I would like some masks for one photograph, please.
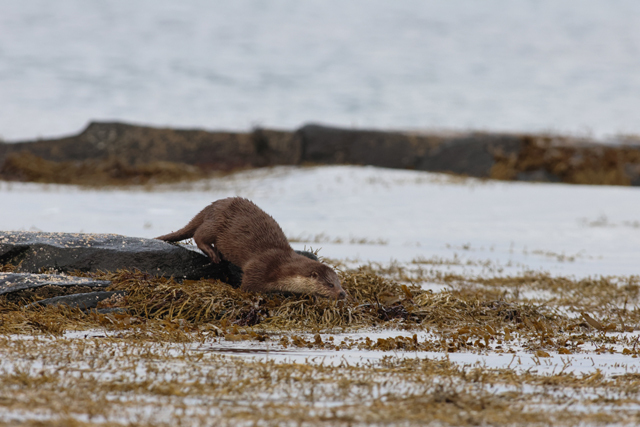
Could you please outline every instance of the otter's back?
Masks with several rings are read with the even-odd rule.
[[[214,244],[221,253],[225,259],[241,267],[250,259],[270,249],[280,249],[288,251],[292,250],[282,230],[276,221],[269,215],[252,202],[243,198],[236,197],[218,200],[212,203],[205,222],[206,226],[213,226],[212,233],[214,237]]]

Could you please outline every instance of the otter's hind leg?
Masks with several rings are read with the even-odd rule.
[[[215,238],[202,227],[199,227],[194,234],[193,238],[198,248],[201,250],[210,258],[212,262],[218,264],[221,260],[220,253],[216,248],[212,247]]]

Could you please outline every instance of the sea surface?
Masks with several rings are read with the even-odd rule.
[[[640,2],[636,0],[399,0],[282,0],[186,1],[152,0],[108,1],[64,0],[8,0],[0,2],[0,138],[11,141],[76,133],[92,120],[116,120],[162,126],[244,130],[257,126],[292,129],[310,121],[343,126],[406,129],[470,129],[508,131],[545,131],[597,136],[640,132]]]

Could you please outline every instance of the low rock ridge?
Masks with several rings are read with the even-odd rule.
[[[34,289],[45,286],[56,287],[78,287],[101,288],[105,288],[111,285],[110,281],[95,280],[90,278],[72,276],[56,274],[42,274],[20,273],[0,273],[0,295],[17,292],[29,289]]]
[[[124,269],[136,269],[153,275],[194,280],[202,278],[212,278],[234,283],[237,278],[230,272],[228,263],[213,264],[203,255],[180,245],[172,244],[153,239],[130,237],[113,234],[57,233],[10,231],[0,233],[0,264],[11,264],[17,266],[15,272],[26,273],[38,273],[43,270],[51,270],[63,273],[78,271],[84,272],[113,271]]]
[[[130,237],[114,234],[58,233],[11,231],[0,231],[0,265],[13,265],[11,272],[0,273],[0,295],[47,288],[47,298],[31,305],[65,305],[85,310],[95,308],[98,303],[115,295],[114,291],[105,291],[111,282],[88,278],[71,276],[66,273],[129,270],[136,269],[156,276],[171,277],[179,281],[184,280],[217,279],[238,288],[242,279],[242,269],[224,260],[218,264],[214,264],[200,252],[185,245],[173,244],[154,239]],[[318,259],[314,254],[306,251],[295,251],[314,260]],[[54,274],[40,274],[43,270]]]
[[[601,141],[595,139],[546,134],[527,134],[484,132],[412,132],[348,129],[309,124],[294,131],[256,129],[251,132],[216,132],[159,128],[120,123],[93,122],[79,134],[63,138],[0,144],[0,179],[97,185],[101,182],[130,184],[185,179],[198,179],[203,172],[221,171],[281,165],[323,164],[352,164],[451,173],[475,177],[511,180],[640,186],[640,138],[630,136]],[[102,173],[102,181],[91,180],[90,174]],[[75,177],[63,178],[65,170]]]

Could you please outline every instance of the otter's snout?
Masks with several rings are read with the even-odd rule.
[[[347,295],[345,291],[343,290],[344,291],[340,291],[337,296],[338,299],[345,299]]]

